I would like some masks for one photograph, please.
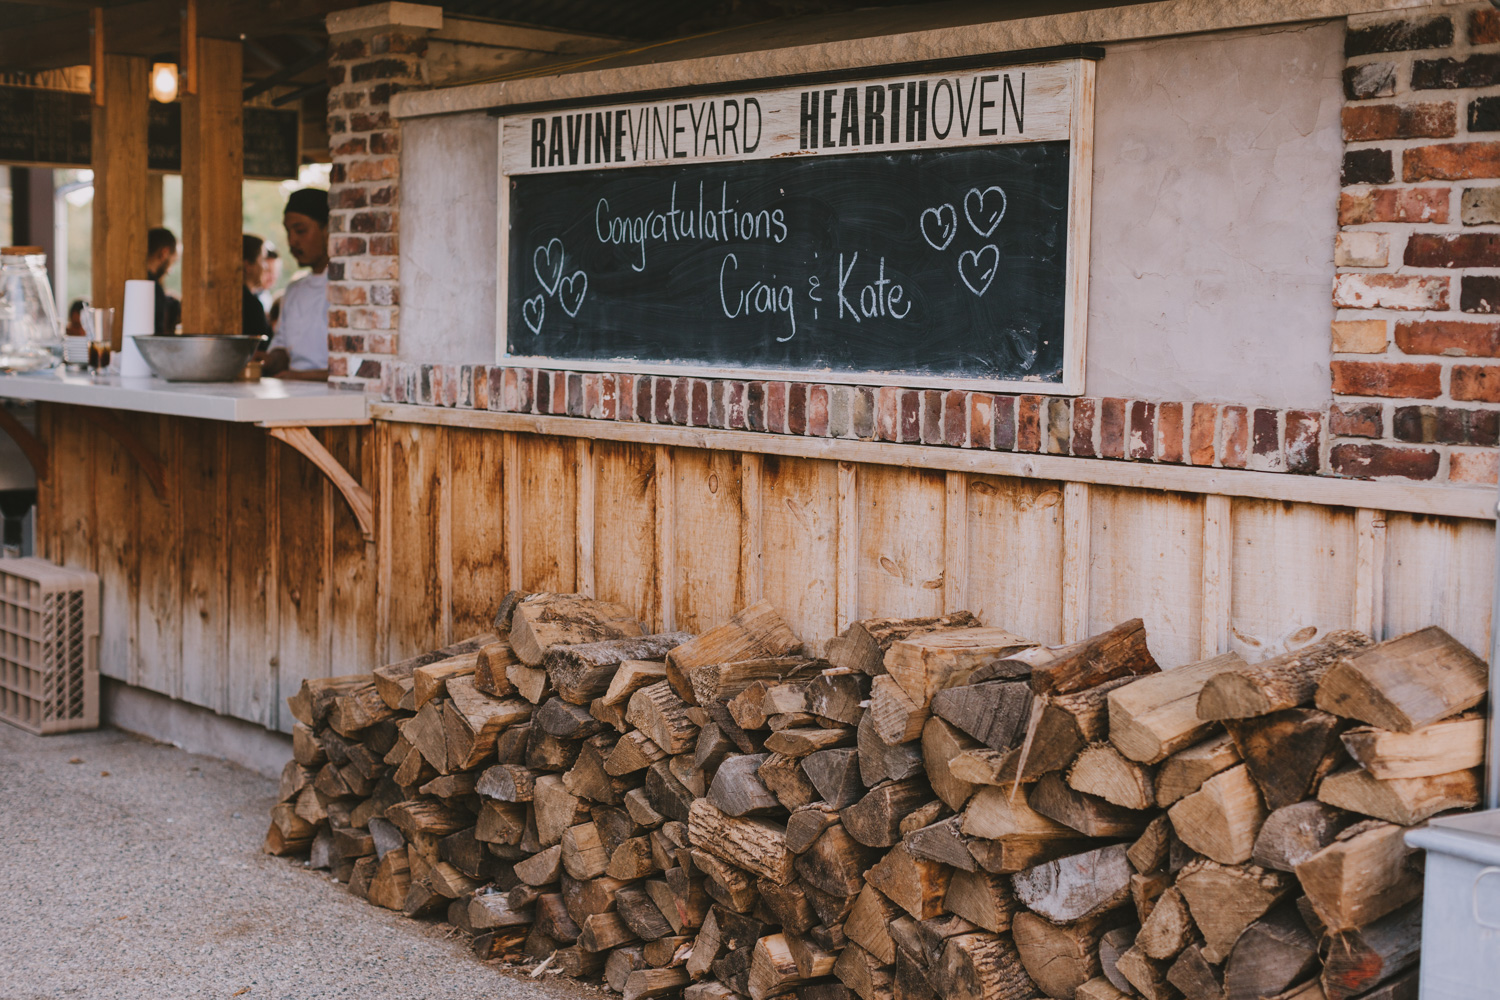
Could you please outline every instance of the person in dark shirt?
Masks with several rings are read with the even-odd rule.
[[[264,349],[269,342],[272,332],[258,294],[262,287],[266,260],[264,238],[245,233],[242,237],[242,253],[244,269],[244,279],[242,291],[242,335],[260,337],[262,341],[260,349]]]
[[[177,259],[177,238],[168,228],[152,228],[147,235],[147,255],[145,268],[147,277],[155,283],[155,334],[174,334],[181,317],[181,305],[179,300],[167,294],[161,283]]]

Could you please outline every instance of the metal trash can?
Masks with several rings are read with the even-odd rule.
[[[1426,850],[1420,975],[1420,1000],[1493,1000],[1500,995],[1500,809],[1433,820],[1428,825],[1405,834],[1407,844]]]

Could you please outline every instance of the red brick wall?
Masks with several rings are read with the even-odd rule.
[[[1500,12],[1488,4],[1470,7],[1439,7],[1351,19],[1346,34],[1343,188],[1340,195],[1333,348],[1330,471],[1335,474],[1495,483],[1500,422],[1500,392],[1500,150]]]
[[[388,112],[392,95],[425,82],[426,31],[408,28],[383,28],[336,34],[331,38],[328,128],[332,153],[329,292],[330,383],[360,389],[377,387],[386,364],[397,351],[399,327],[399,241],[400,127]]]

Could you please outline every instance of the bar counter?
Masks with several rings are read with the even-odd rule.
[[[362,421],[368,417],[364,394],[333,389],[322,383],[288,381],[266,378],[256,382],[227,382],[201,383],[169,382],[155,377],[133,378],[48,373],[0,375],[0,398],[87,406],[238,423],[309,424]]]

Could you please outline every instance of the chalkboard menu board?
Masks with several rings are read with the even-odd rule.
[[[1085,326],[1092,63],[1077,60],[997,70],[509,117],[502,122],[500,353],[508,361],[607,370],[935,386],[959,385],[1057,393],[1081,393]]]
[[[13,86],[0,86],[0,163],[63,167],[90,167],[92,106],[89,94]],[[244,176],[253,179],[295,179],[300,165],[300,113],[294,109],[247,107],[243,110]],[[180,172],[182,160],[181,104],[150,103],[147,122],[148,168],[155,171]]]

